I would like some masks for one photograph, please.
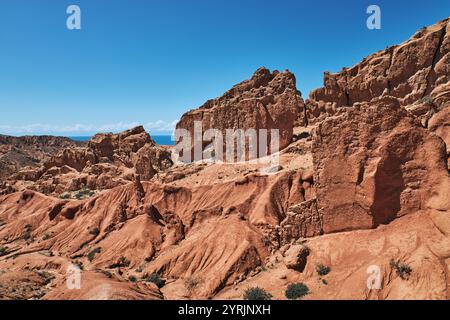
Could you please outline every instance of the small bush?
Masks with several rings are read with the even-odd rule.
[[[148,276],[148,278],[144,281],[151,282],[157,285],[158,288],[162,288],[165,284],[165,280],[161,279],[160,275],[157,273],[155,272]]]
[[[129,278],[128,278],[130,282],[131,282],[135,283],[137,280],[138,279],[134,276],[129,276]]]
[[[193,277],[189,277],[184,280],[184,282],[185,286],[188,291],[192,291],[193,290],[198,286],[199,282],[199,280],[197,278]]]
[[[65,200],[70,199],[71,197],[69,193],[64,193],[60,195],[59,198]]]
[[[0,249],[0,257],[5,255],[8,254],[8,248],[3,246],[1,246]]]
[[[295,283],[289,285],[286,290],[285,293],[286,298],[293,300],[297,299],[302,298],[310,292],[308,287],[303,283]]]
[[[318,264],[317,266],[316,264],[316,272],[317,272],[319,276],[324,276],[328,274],[331,270],[330,267],[326,266],[322,264]]]
[[[252,287],[254,288],[250,288],[246,289],[243,296],[244,300],[270,300],[272,297],[272,295],[264,290],[264,289],[257,287]]]
[[[90,234],[96,237],[97,236],[98,236],[100,232],[99,228],[95,227],[96,228],[93,228],[89,230],[89,234]]]
[[[87,188],[84,188],[80,190],[75,194],[75,198],[78,200],[83,200],[91,197],[96,194],[94,192]]]
[[[24,232],[22,237],[24,240],[28,240],[31,238],[32,226],[30,224],[26,224],[24,228]]]
[[[95,248],[87,254],[87,257],[90,262],[92,262],[96,254],[101,252],[101,248],[99,247],[97,247]]]
[[[424,104],[433,105],[433,100],[430,96],[426,96],[420,99],[415,103],[419,104]]]
[[[390,262],[390,265],[392,269],[394,269],[399,277],[404,280],[407,280],[412,272],[412,268],[408,265],[397,260],[392,259]]]
[[[55,279],[55,276],[50,273],[46,271],[38,271],[37,274],[44,280],[44,284],[47,285],[54,279]]]

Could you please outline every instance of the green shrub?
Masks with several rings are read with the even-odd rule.
[[[32,226],[30,224],[26,224],[24,228],[24,232],[22,237],[24,240],[28,240],[31,238]]]
[[[316,272],[317,272],[319,276],[324,276],[328,274],[331,270],[330,267],[326,266],[322,264],[318,264],[317,266],[316,264]]]
[[[8,254],[8,248],[3,246],[1,246],[0,249],[0,257],[5,255]]]
[[[55,276],[50,273],[46,271],[38,271],[37,274],[44,280],[44,284],[47,285],[54,279],[55,279]]]
[[[131,282],[135,283],[137,280],[138,279],[134,276],[129,276],[129,278],[128,278],[130,282]]]
[[[162,288],[165,284],[165,280],[161,279],[160,275],[157,273],[155,272],[148,276],[145,281],[150,282],[151,282],[157,285],[158,288]]]
[[[75,194],[75,198],[78,200],[83,200],[91,197],[96,194],[94,192],[87,188],[84,188],[80,190]]]
[[[424,104],[433,105],[433,100],[430,96],[426,96],[420,99],[415,103],[419,104]]]
[[[96,228],[93,228],[89,230],[89,234],[90,234],[96,237],[97,236],[98,236],[100,232],[99,228],[95,227]]]
[[[95,256],[95,254],[99,253],[101,252],[101,248],[99,247],[97,247],[95,248],[87,254],[87,257],[90,262],[92,262]]]
[[[200,281],[197,278],[193,277],[189,277],[184,280],[184,282],[185,286],[188,291],[191,291],[195,289],[198,285]]]
[[[64,193],[60,195],[59,198],[65,200],[70,199],[71,197],[69,193]]]
[[[308,287],[303,283],[295,283],[289,285],[286,290],[285,293],[286,298],[293,300],[297,299],[302,298],[310,292]]]
[[[397,274],[401,279],[406,280],[407,280],[412,272],[412,268],[408,265],[397,260],[392,259],[390,262],[390,267],[395,270]]]
[[[243,296],[244,300],[270,300],[272,297],[272,295],[264,290],[264,289],[257,287],[252,287],[254,288],[250,288],[246,289]]]

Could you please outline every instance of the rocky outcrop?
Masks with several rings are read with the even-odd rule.
[[[450,105],[450,19],[446,19],[434,25],[420,30],[404,43],[373,54],[351,68],[343,68],[342,72],[334,73],[326,72],[324,76],[324,87],[311,92],[306,102],[307,106],[307,118],[310,123],[318,123],[327,117],[342,114],[346,107],[352,106],[356,103],[369,102],[380,97],[389,96],[396,98],[399,104],[410,112],[414,117],[418,118],[422,126],[434,132],[444,140],[449,147],[450,143],[448,132],[449,122],[448,117]],[[450,168],[450,153],[449,148],[447,159]],[[428,122],[433,118],[433,123]]]
[[[202,106],[183,115],[177,126],[177,129],[187,129],[194,137],[194,121],[201,121],[203,134],[208,129],[219,129],[224,135],[226,129],[269,129],[279,129],[280,141],[279,148],[283,149],[292,141],[293,133],[293,127],[296,122],[305,123],[304,115],[304,103],[299,92],[296,88],[296,80],[294,75],[288,71],[282,72],[275,71],[271,72],[265,68],[259,68],[250,79],[242,82],[228,91],[221,97],[208,101]],[[267,146],[270,153],[270,131]]]
[[[28,188],[48,194],[61,195],[65,192],[68,197],[73,192],[88,190],[109,189],[133,181],[135,175],[139,175],[142,180],[149,180],[156,174],[172,165],[171,156],[169,150],[156,144],[142,126],[117,134],[107,133],[96,134],[89,142],[86,147],[73,147],[65,149],[53,156],[39,168],[23,170],[12,176],[11,181],[17,190]]]
[[[5,179],[11,175],[27,167],[35,168],[38,167],[51,158],[51,156],[66,148],[74,148],[82,145],[83,144],[64,137],[42,136],[29,136],[17,137],[0,135],[0,179]]]

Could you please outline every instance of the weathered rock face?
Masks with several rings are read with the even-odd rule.
[[[368,103],[358,104],[340,116],[331,117],[319,124],[313,139],[313,155],[318,211],[323,224],[324,233],[373,227],[387,223],[400,216],[429,208],[440,210],[449,210],[448,196],[449,182],[446,164],[446,151],[444,142],[419,125],[399,104],[397,98],[385,97]]]
[[[134,175],[139,175],[144,180],[149,180],[157,173],[171,166],[172,164],[170,152],[164,148],[157,146],[142,126],[116,134],[97,134],[91,139],[86,147],[67,148],[52,157],[40,168],[23,170],[14,175],[11,180],[17,180],[16,185],[18,190],[25,187],[48,194],[61,194],[65,192],[74,192],[86,188],[93,190],[98,189],[109,189],[134,180]]]
[[[448,107],[450,98],[449,82],[450,78],[450,47],[449,18],[433,26],[420,30],[409,40],[401,44],[376,53],[366,58],[360,63],[351,68],[345,68],[340,72],[332,74],[326,71],[324,78],[324,87],[311,92],[306,102],[308,119],[313,123],[329,115],[340,113],[342,107],[349,106],[359,102],[368,102],[375,98],[387,95],[397,98],[401,106],[413,106],[416,116],[425,116],[427,120],[436,112]]]
[[[203,133],[210,128],[220,130],[224,135],[226,129],[269,129],[279,129],[280,140],[279,149],[286,147],[292,140],[294,123],[297,121],[303,124],[305,119],[300,115],[304,114],[304,103],[299,92],[296,88],[296,80],[294,75],[288,71],[282,72],[275,71],[271,73],[268,69],[259,68],[251,78],[235,86],[219,98],[207,101],[204,105],[183,115],[180,121],[177,125],[177,129],[187,129],[193,138],[195,121],[201,121]],[[270,153],[270,141],[267,145]]]

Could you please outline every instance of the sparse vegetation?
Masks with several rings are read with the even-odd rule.
[[[331,270],[331,268],[322,264],[317,264],[316,267],[316,272],[317,272],[319,276],[324,276],[328,274]]]
[[[32,226],[30,224],[26,224],[24,228],[24,232],[22,237],[24,240],[28,240],[31,238]]]
[[[50,273],[46,271],[38,271],[37,274],[44,280],[44,284],[46,285],[50,283],[51,283],[52,280],[55,279],[55,276]]]
[[[254,288],[250,288],[246,289],[243,296],[244,300],[270,300],[272,297],[272,295],[263,289],[259,287],[252,287]]]
[[[295,283],[289,285],[286,290],[285,293],[286,298],[293,300],[297,299],[302,298],[310,292],[308,287],[303,283]]]
[[[47,240],[50,239],[50,235],[46,233],[45,235],[44,233],[43,240]]]
[[[0,249],[0,257],[5,255],[8,254],[8,248],[4,246],[1,246]]]
[[[95,227],[96,228],[93,228],[89,230],[89,234],[93,235],[94,237],[98,236],[100,232],[99,228]]]
[[[71,195],[70,194],[65,192],[65,193],[62,194],[58,197],[61,199],[66,200],[71,198]]]
[[[390,262],[390,267],[395,270],[398,276],[403,280],[407,280],[412,272],[412,268],[407,264],[399,261],[400,260],[396,260],[392,259]]]
[[[91,197],[96,194],[94,192],[89,189],[85,187],[85,188],[82,189],[75,193],[75,198],[78,200],[83,200]]]
[[[433,105],[433,100],[430,96],[426,96],[418,100],[417,101],[416,103],[419,104],[424,104]]]
[[[117,262],[111,265],[110,266],[111,269],[119,268],[124,267],[128,267],[130,265],[130,261],[126,258],[123,256],[121,256]]]
[[[200,281],[195,277],[192,276],[185,279],[184,282],[186,289],[190,292],[194,290],[198,285]]]
[[[162,288],[165,284],[165,280],[162,279],[158,273],[155,272],[151,274],[143,281],[151,282],[157,285],[158,288]]]
[[[95,257],[96,254],[101,252],[101,248],[99,247],[97,247],[95,248],[87,254],[87,257],[90,262],[92,262]]]
[[[128,280],[131,282],[135,283],[137,280],[138,279],[134,276],[129,276]]]

